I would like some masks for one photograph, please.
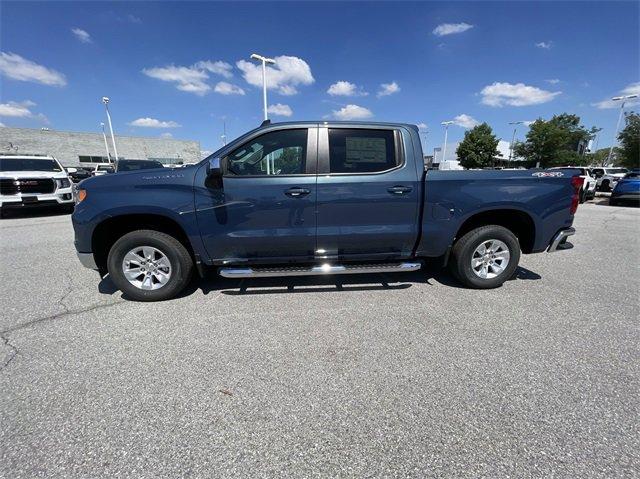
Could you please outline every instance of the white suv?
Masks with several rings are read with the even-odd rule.
[[[34,206],[54,206],[63,207],[71,211],[74,205],[74,200],[71,182],[66,171],[54,157],[33,155],[0,154],[0,216],[4,215],[5,210],[11,208],[20,208]]]
[[[589,199],[593,199],[595,195],[597,183],[596,179],[592,176],[587,168],[581,167],[576,167],[568,166],[566,167],[557,167],[549,168],[550,170],[571,169],[580,170],[580,177],[583,178],[583,186],[580,192],[580,202],[582,203]]]
[[[591,170],[597,181],[597,189],[605,192],[612,191],[618,181],[624,177],[629,171],[625,168],[600,167],[596,167]]]

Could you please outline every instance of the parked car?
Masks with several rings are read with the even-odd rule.
[[[625,168],[595,167],[592,171],[597,181],[597,191],[609,192],[614,188],[617,181],[624,177],[624,175],[629,171]]]
[[[115,171],[115,167],[114,163],[98,163],[92,166],[90,172],[92,176],[100,176],[116,172]]]
[[[577,167],[567,166],[565,167],[554,167],[549,170],[575,170],[579,171],[579,175],[583,180],[583,184],[582,188],[580,192],[580,203],[584,203],[586,200],[593,199],[595,196],[597,181],[591,174],[590,169],[583,167]]]
[[[631,172],[626,174],[623,178],[616,183],[608,203],[613,206],[630,202],[640,203],[640,172]]]
[[[81,186],[73,219],[76,247],[81,264],[111,276],[113,283],[131,299],[146,301],[170,299],[185,287],[194,269],[202,275],[207,268],[217,268],[221,276],[234,278],[415,271],[426,261],[439,261],[449,266],[461,283],[472,288],[496,288],[513,275],[522,254],[562,250],[573,246],[565,240],[576,231],[571,227],[584,181],[572,171],[425,171],[417,126],[393,123],[308,122],[272,124],[266,122],[195,165],[161,171],[143,171],[86,180]]]
[[[92,176],[90,171],[84,168],[78,167],[68,167],[65,168],[67,172],[69,177],[73,183],[77,183]]]
[[[51,156],[0,154],[0,216],[3,216],[8,209],[15,208],[53,206],[69,210],[73,209],[74,201],[71,186],[71,182],[65,170],[57,160]]]
[[[154,160],[123,159],[116,162],[115,171],[117,172],[128,171],[132,171],[146,169],[164,168],[164,166],[161,162]]]

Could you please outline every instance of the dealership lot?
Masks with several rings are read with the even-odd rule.
[[[573,251],[525,256],[515,278],[494,291],[463,290],[446,274],[430,267],[418,274],[232,281],[215,278],[195,283],[181,299],[160,303],[125,302],[109,280],[81,267],[75,257],[70,216],[20,216],[0,222],[2,294],[0,357],[0,477],[64,476],[93,477],[286,475],[315,476],[535,476],[604,477],[640,475],[640,432],[638,424],[639,356],[640,208],[610,207],[601,200],[579,207]]]

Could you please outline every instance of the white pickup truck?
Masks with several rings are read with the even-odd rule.
[[[71,182],[66,171],[54,157],[42,155],[30,155],[0,154],[0,216],[4,216],[7,209],[14,208],[20,208],[44,206],[53,206],[63,208],[72,211],[74,206],[74,200]]]

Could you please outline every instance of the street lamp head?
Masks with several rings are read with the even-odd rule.
[[[454,123],[454,121],[444,121],[440,123],[442,124],[440,125],[446,126],[450,125]]]
[[[109,103],[110,99],[108,97],[104,96],[103,98],[102,96],[102,103],[106,104],[105,105]]]
[[[514,122],[509,122],[510,125],[516,125],[523,124],[526,122],[522,121],[516,121]]]
[[[249,57],[252,59],[263,62],[267,64],[274,64],[276,63],[275,60],[254,53]]]

